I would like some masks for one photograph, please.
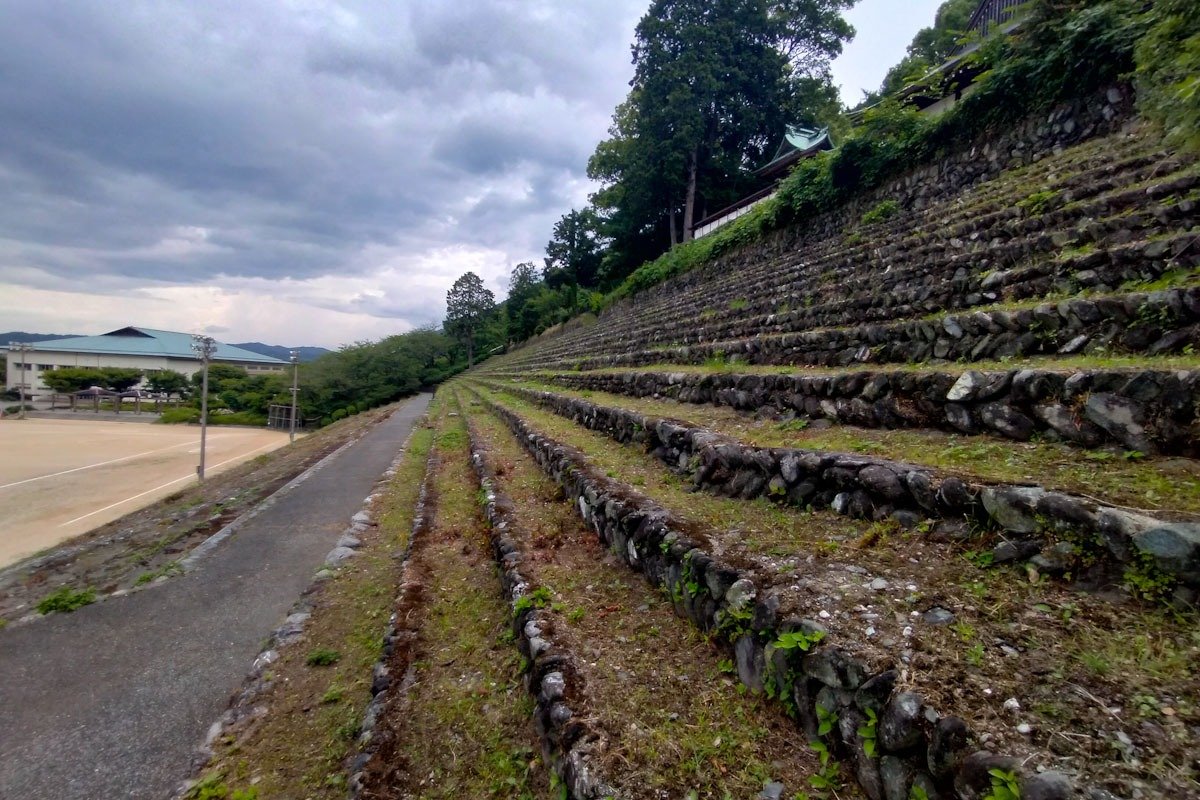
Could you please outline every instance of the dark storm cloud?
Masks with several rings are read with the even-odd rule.
[[[333,3],[304,0],[268,4],[210,0],[203,3],[0,0],[0,203],[0,280],[30,286],[91,274],[103,285],[145,282],[204,283],[217,276],[312,279],[325,275],[368,275],[385,268],[395,270],[399,252],[415,256],[455,246],[477,246],[523,258],[537,255],[555,219],[580,197],[586,159],[627,87],[629,36],[645,0],[590,2]],[[367,295],[347,303],[368,313],[414,312],[406,302]]]

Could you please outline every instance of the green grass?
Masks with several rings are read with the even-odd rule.
[[[752,419],[724,406],[696,405],[592,391],[589,400],[595,404],[686,421],[724,433],[743,442],[762,447],[794,447],[871,455],[934,468],[984,481],[1033,484],[1094,497],[1107,502],[1152,512],[1200,514],[1200,462],[1185,458],[1136,457],[1130,452],[1088,451],[1066,444],[1041,441],[1020,442],[983,435],[969,436],[930,430],[867,429],[838,425],[827,428],[781,424],[769,419]],[[578,393],[558,386],[528,382],[519,385],[576,397]]]
[[[336,650],[327,648],[322,648],[311,651],[308,655],[305,663],[309,666],[316,666],[321,667],[333,665],[339,661],[342,657],[340,652]]]
[[[64,586],[39,601],[36,608],[39,613],[45,615],[53,613],[70,613],[84,606],[94,603],[96,599],[96,592],[90,588],[77,590]]]

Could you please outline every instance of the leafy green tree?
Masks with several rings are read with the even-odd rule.
[[[891,94],[920,79],[947,60],[964,39],[970,18],[979,4],[978,0],[945,0],[935,14],[934,24],[918,31],[908,46],[906,56],[888,71],[878,93],[868,93],[864,99],[864,105],[873,104],[883,97]]]
[[[546,245],[543,276],[549,288],[556,289],[569,283],[588,288],[597,286],[602,255],[599,221],[594,210],[586,209],[573,210],[566,214],[555,224],[550,241]]]
[[[182,373],[172,370],[162,370],[150,374],[147,378],[147,385],[150,391],[166,393],[184,393],[188,388],[190,383],[188,377]]]
[[[603,184],[592,200],[612,245],[601,266],[603,281],[610,285],[639,263],[657,255],[667,246],[689,240],[695,222],[756,188],[749,171],[763,162],[786,124],[817,115],[809,106],[820,101],[823,113],[839,106],[829,80],[828,63],[853,31],[840,15],[855,0],[655,0],[637,27],[633,53],[635,73],[629,98],[617,108],[608,139],[600,143],[589,163],[589,176]]]
[[[495,298],[493,293],[484,286],[481,278],[472,272],[467,272],[456,280],[447,294],[447,313],[444,323],[444,327],[447,333],[460,341],[467,350],[468,369],[473,365],[476,339],[492,316],[495,308]]]
[[[1150,15],[1151,28],[1138,44],[1136,50],[1139,104],[1149,117],[1161,124],[1171,142],[1195,151],[1200,149],[1200,4],[1193,0],[1156,0]]]
[[[103,387],[105,386],[105,377],[103,372],[98,369],[64,367],[42,373],[41,380],[56,393],[71,394],[97,385]]]
[[[534,333],[538,323],[537,311],[530,303],[544,286],[538,275],[538,271],[532,263],[524,262],[516,266],[511,274],[509,284],[509,293],[505,303],[507,322],[507,337],[511,340],[521,341],[528,338]]]
[[[123,392],[130,389],[142,381],[144,373],[141,369],[106,367],[100,370],[103,376],[104,386],[114,391]]]

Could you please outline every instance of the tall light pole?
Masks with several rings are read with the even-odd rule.
[[[20,369],[18,382],[19,396],[19,402],[18,419],[25,420],[25,381],[27,365],[26,364],[26,353],[31,349],[31,345],[26,342],[10,342],[9,346],[11,350],[19,351],[21,355],[20,362]]]
[[[208,375],[209,363],[216,350],[216,341],[211,337],[197,334],[192,336],[192,348],[202,362],[202,377],[200,458],[197,473],[200,481],[204,481],[205,473],[208,392]]]
[[[290,352],[290,360],[293,366],[293,384],[291,388],[291,397],[292,395],[290,426],[290,442],[294,443],[295,439],[298,398],[298,369],[299,353],[295,349]]]

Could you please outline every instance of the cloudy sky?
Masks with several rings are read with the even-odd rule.
[[[593,191],[584,173],[586,161],[628,88],[632,31],[649,0],[459,0],[455,2],[320,0],[89,1],[0,0],[0,329],[91,334],[129,324],[210,333],[224,340],[327,346],[384,336],[441,320],[446,289],[463,271],[477,271],[501,298],[513,264],[540,259],[554,221]],[[849,14],[860,35],[834,67],[835,79],[851,104],[879,82],[917,29],[931,22],[937,0],[864,0]]]

